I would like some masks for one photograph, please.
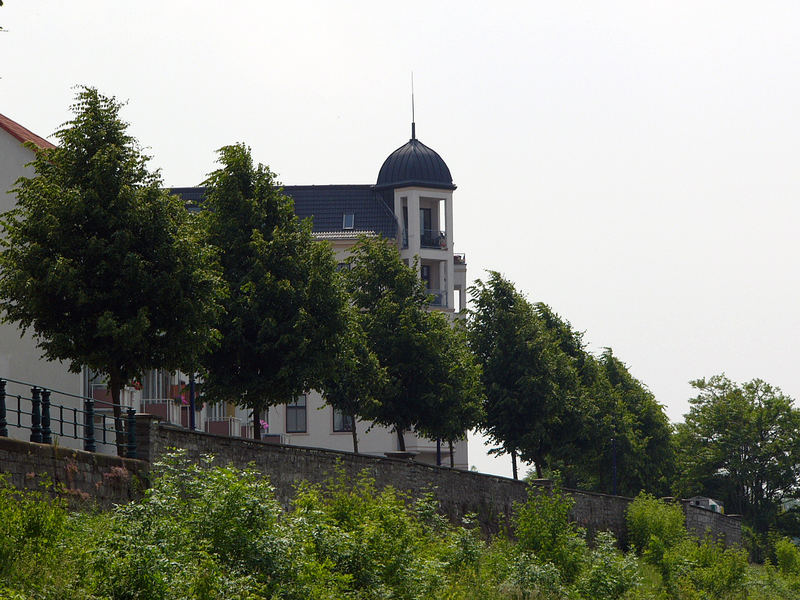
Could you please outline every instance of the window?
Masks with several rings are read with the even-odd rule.
[[[342,229],[354,229],[354,214],[343,214],[343,224]]]
[[[333,411],[333,432],[352,432],[354,424],[352,416],[346,415],[339,410],[334,408]]]
[[[286,433],[305,433],[307,430],[306,407],[306,395],[301,395],[292,402],[286,405]]]

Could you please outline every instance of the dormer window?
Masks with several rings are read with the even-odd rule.
[[[346,214],[346,212],[343,216],[343,224],[342,228],[346,230],[352,230],[354,227],[354,214]]]

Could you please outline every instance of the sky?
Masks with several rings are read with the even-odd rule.
[[[454,250],[466,254],[469,279],[486,277],[486,269],[499,270],[533,301],[543,301],[574,325],[594,352],[608,346],[655,395],[673,422],[681,421],[693,394],[688,381],[725,372],[735,382],[761,378],[800,398],[796,366],[800,333],[800,235],[800,176],[800,3],[793,1],[623,1],[429,2],[140,0],[136,2],[5,0],[0,16],[0,112],[48,138],[68,119],[76,85],[90,85],[127,103],[122,114],[169,186],[198,185],[215,166],[216,148],[236,142],[248,143],[256,160],[269,165],[284,184],[374,183],[383,160],[410,137],[412,71],[414,79],[417,137],[444,157],[458,187],[454,195]],[[483,471],[509,475],[509,461],[488,459],[478,437],[470,439],[470,462]]]

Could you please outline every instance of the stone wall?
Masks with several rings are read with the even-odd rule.
[[[38,444],[4,437],[0,437],[0,471],[12,485],[18,489],[38,490],[65,497],[73,508],[95,503],[105,507],[126,502],[141,495],[147,484],[149,465],[142,461],[43,444]]]
[[[374,479],[379,488],[390,486],[414,496],[433,491],[447,517],[458,524],[466,513],[475,513],[484,531],[494,533],[506,528],[510,521],[514,503],[525,502],[528,491],[528,484],[502,477],[416,463],[412,461],[293,446],[274,445],[269,443],[194,432],[160,423],[152,417],[140,415],[137,425],[138,457],[153,462],[169,448],[183,448],[193,458],[212,453],[218,464],[251,465],[268,475],[281,502],[287,505],[293,494],[294,485],[303,480],[315,483],[324,483],[341,472],[351,481],[363,473]],[[611,530],[623,544],[626,537],[625,510],[632,499],[566,489],[575,499],[573,514],[575,521],[592,535],[598,530]],[[551,482],[544,480],[535,482],[544,493],[549,489]]]
[[[686,528],[700,538],[709,533],[717,539],[724,542],[728,545],[741,545],[742,540],[741,519],[737,514],[728,516],[703,507],[691,505],[688,500],[682,500],[683,507],[686,518]]]
[[[20,489],[41,489],[50,482],[49,489],[68,498],[73,506],[95,501],[103,506],[126,502],[141,495],[147,484],[150,464],[173,448],[183,448],[192,459],[212,453],[217,464],[249,465],[268,476],[282,504],[287,507],[300,480],[321,484],[342,476],[351,482],[363,474],[373,479],[378,488],[390,486],[413,497],[429,492],[433,493],[447,516],[458,524],[466,513],[475,513],[483,531],[494,533],[508,527],[515,503],[527,500],[528,484],[502,477],[427,465],[405,460],[294,446],[285,446],[252,440],[201,433],[162,423],[151,415],[137,415],[137,450],[140,461],[0,437],[0,473],[7,473],[12,485]],[[625,512],[632,499],[575,490],[564,490],[574,497],[573,519],[592,535],[598,530],[611,530],[624,545],[626,538]],[[702,536],[708,531],[728,544],[741,543],[741,522],[737,519],[684,503],[687,529]],[[546,494],[552,482],[544,480],[534,482],[534,488]]]

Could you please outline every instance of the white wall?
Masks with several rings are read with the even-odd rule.
[[[41,355],[30,332],[21,337],[21,332],[16,324],[0,324],[0,377],[30,382],[44,387],[78,395],[82,393],[82,376],[68,372],[67,365],[57,362],[49,362],[41,359]],[[22,145],[19,141],[4,130],[0,129],[0,212],[6,212],[15,207],[15,195],[7,192],[14,187],[17,179],[22,176],[34,176],[33,168],[24,166],[33,159],[33,153]],[[30,390],[25,386],[8,384],[8,393],[29,396]],[[27,439],[29,432],[11,427],[10,434],[14,437]],[[59,402],[77,406],[77,401],[60,397]],[[70,441],[65,438],[62,445],[80,447],[78,442]],[[16,414],[9,413],[7,417],[10,423],[16,423]],[[16,409],[16,399],[10,398],[8,407]]]

